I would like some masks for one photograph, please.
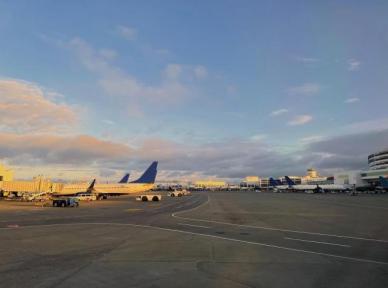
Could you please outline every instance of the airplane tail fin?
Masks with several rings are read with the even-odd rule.
[[[117,183],[121,183],[124,184],[128,182],[130,174],[128,173],[124,175],[123,178]]]
[[[388,180],[382,176],[380,176],[379,179],[380,182],[382,187],[384,188],[388,188]]]
[[[287,176],[285,176],[286,181],[289,186],[291,186],[295,185],[295,182]]]
[[[136,180],[131,182],[132,183],[142,183],[153,184],[155,181],[157,173],[157,168],[158,162],[156,161],[154,161],[143,174],[140,178]]]
[[[269,186],[273,187],[277,186],[277,182],[271,177],[269,180],[269,184],[271,184]]]
[[[89,193],[91,193],[95,190],[94,187],[96,180],[95,178],[91,183],[89,187],[88,187],[86,192]]]

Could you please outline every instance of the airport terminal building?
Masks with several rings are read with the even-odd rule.
[[[7,181],[12,181],[13,179],[13,170],[7,168],[0,163],[0,182]]]
[[[368,156],[368,163],[369,169],[361,171],[349,171],[335,174],[335,184],[345,184],[356,185],[357,187],[368,186],[374,186],[378,185],[379,181],[379,177],[388,178],[388,149],[384,149],[384,150],[373,153]]]
[[[385,178],[388,178],[388,149],[386,149],[372,154],[368,156],[368,162],[369,170],[363,171],[361,173],[361,178],[365,181],[372,184],[375,184],[381,176]]]

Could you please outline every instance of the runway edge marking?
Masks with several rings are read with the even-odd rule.
[[[305,239],[301,239],[286,237],[284,237],[284,239],[296,241],[306,242],[322,244],[329,245],[339,246],[348,248],[352,247],[350,245],[346,245],[342,244],[333,243],[318,241],[314,241]]]

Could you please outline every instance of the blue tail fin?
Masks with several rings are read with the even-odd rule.
[[[291,186],[295,185],[295,182],[292,180],[287,176],[285,176],[286,181],[289,186]]]
[[[276,179],[275,181],[272,177],[269,179],[269,186],[274,187],[278,186],[277,185]]]
[[[380,183],[383,188],[388,188],[388,180],[385,178],[381,176],[379,178]]]
[[[143,174],[140,178],[136,180],[131,182],[132,183],[147,183],[151,184],[155,182],[156,177],[157,173],[157,168],[158,162],[156,161],[155,160]]]
[[[130,174],[128,173],[124,175],[124,177],[117,183],[127,183],[129,179]]]

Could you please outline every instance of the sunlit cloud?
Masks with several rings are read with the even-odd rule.
[[[288,122],[288,125],[293,126],[303,125],[308,123],[312,121],[313,117],[310,115],[298,115]]]
[[[24,81],[16,79],[0,79],[0,131],[27,132],[36,132],[47,133],[55,131],[62,132],[74,126],[78,120],[76,108],[60,101],[63,97],[57,93],[43,88],[34,83]]]
[[[44,165],[54,164],[93,165],[102,161],[120,161],[124,159],[129,159],[133,153],[133,149],[124,144],[101,140],[95,137],[86,135],[76,135],[72,136],[68,135],[64,136],[51,134],[30,134],[0,133],[0,154],[5,158],[11,159],[18,164],[22,164],[26,165],[29,163]]]

